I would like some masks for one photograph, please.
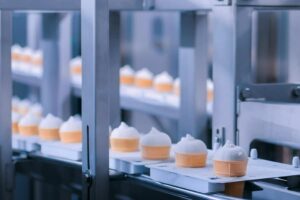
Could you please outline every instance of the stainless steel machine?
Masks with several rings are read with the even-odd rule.
[[[297,61],[297,57],[290,57],[299,53],[292,43],[299,41],[291,35],[287,36],[287,30],[293,30],[297,32],[293,27],[298,27],[292,19],[298,13],[290,10],[299,8],[298,1],[261,1],[235,1],[231,2],[219,1],[214,11],[214,79],[216,86],[214,108],[214,136],[216,141],[233,140],[238,144],[248,150],[254,147],[258,149],[261,158],[287,163],[291,163],[293,157],[298,155],[299,128],[296,116],[299,108],[298,83],[298,78],[293,78],[299,67],[292,63]],[[253,198],[264,199],[295,199],[299,198],[299,194],[290,188],[297,188],[298,182],[296,176],[293,181],[275,181],[271,183],[256,184],[266,189],[254,194]],[[271,19],[272,15],[280,19],[277,26],[273,26],[273,33],[266,35],[262,30],[266,31],[266,19],[272,25]],[[264,42],[255,43],[254,36],[271,41],[271,48],[263,47]],[[255,26],[255,21],[259,18],[263,19],[260,23],[265,23],[263,27]],[[227,6],[233,2],[233,6]],[[255,48],[260,47],[259,52]]]
[[[200,1],[192,0],[92,0],[74,1],[64,0],[63,2],[26,0],[21,3],[14,0],[0,2],[0,134],[0,199],[11,199],[14,192],[14,182],[15,172],[28,176],[35,180],[52,185],[56,189],[65,191],[47,196],[47,189],[40,186],[38,194],[31,192],[28,199],[153,199],[239,199],[223,193],[225,184],[240,181],[246,182],[243,199],[299,199],[300,169],[298,164],[291,165],[292,159],[299,154],[298,135],[299,127],[297,119],[299,109],[300,87],[297,83],[297,60],[289,57],[297,51],[297,45],[290,41],[286,47],[282,42],[277,45],[270,42],[271,48],[279,51],[262,51],[263,46],[256,40],[257,36],[269,38],[262,34],[267,28],[256,24],[273,21],[272,11],[300,9],[300,3],[296,0],[231,0]],[[213,76],[215,88],[212,147],[222,144],[228,139],[248,150],[256,147],[260,159],[250,159],[248,176],[230,179],[215,177],[210,170],[199,176],[204,172],[175,169],[171,163],[151,163],[109,153],[108,134],[110,125],[115,128],[120,121],[120,107],[122,103],[119,97],[120,36],[120,15],[122,11],[132,12],[136,11],[149,12],[175,12],[180,15],[180,28],[179,71],[181,81],[187,83],[182,85],[182,100],[180,108],[173,113],[180,119],[178,138],[188,132],[201,139],[208,139],[205,131],[207,118],[206,105],[206,85],[208,61],[208,14],[213,16]],[[82,160],[76,161],[46,156],[39,151],[28,152],[11,150],[10,110],[12,74],[10,68],[10,58],[12,10],[72,11],[81,9],[82,54],[84,67],[83,74],[82,101],[83,135]],[[49,86],[53,81],[49,74],[57,75],[55,81],[59,90],[48,91],[43,98],[49,98],[61,93],[61,97],[46,105],[46,110],[62,116],[63,112],[56,107],[63,106],[71,91],[71,85],[58,86],[66,76],[66,68],[58,65],[65,65],[70,54],[68,46],[56,46],[63,33],[56,30],[65,30],[58,25],[60,20],[69,24],[70,19],[66,14],[59,15],[50,13],[43,17],[44,40],[42,44],[47,53],[45,77],[42,84]],[[278,26],[271,26],[269,30],[282,30],[286,23],[297,23],[297,14],[287,15],[280,13]],[[273,58],[281,58],[266,66],[262,60],[266,54]],[[277,33],[280,38],[297,38],[297,29],[291,34]],[[64,51],[68,53],[61,60],[56,51]],[[285,70],[285,58],[289,60],[288,74]],[[54,29],[49,28],[45,23],[54,25]],[[158,112],[163,112],[157,107],[152,107]],[[287,55],[284,49],[290,49]]]

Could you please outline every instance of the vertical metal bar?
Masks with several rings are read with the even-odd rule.
[[[213,75],[215,87],[215,91],[213,121],[213,131],[214,135],[224,129],[226,139],[236,142],[237,122],[237,98],[238,94],[237,89],[239,84],[251,82],[251,19],[252,9],[247,7],[223,6],[216,6],[214,9],[214,14],[213,18],[214,30],[213,38],[214,44],[214,57],[213,61],[214,69]]]
[[[59,30],[58,49],[58,58],[59,56],[58,65],[58,75],[57,73],[58,81],[58,85],[57,92],[58,94],[57,99],[58,105],[57,103],[57,107],[58,113],[56,114],[64,119],[66,119],[70,116],[71,110],[71,102],[70,98],[71,94],[71,90],[70,73],[69,64],[71,57],[71,50],[72,46],[71,42],[72,30],[72,13],[66,13],[64,14],[60,14]]]
[[[300,80],[300,75],[299,77],[300,71],[300,56],[299,58],[300,52],[300,48],[299,50],[300,42],[299,38],[300,28],[300,23],[299,19],[300,17],[300,13],[298,12],[290,12],[289,14],[288,27],[288,53],[288,64],[289,68],[288,73],[289,82],[299,82]]]
[[[207,139],[206,135],[207,115],[206,107],[207,93],[207,89],[206,84],[208,73],[208,18],[207,13],[198,14],[192,13],[183,13],[181,16],[181,47],[179,51],[179,68],[181,83],[181,96],[180,113],[179,128],[180,136],[189,133],[198,138],[205,140]]]
[[[14,178],[13,175],[14,171],[12,161],[12,156],[11,123],[11,107],[12,87],[11,64],[11,55],[10,51],[12,40],[12,15],[11,11],[0,11],[0,75],[0,89],[1,93],[0,98],[0,155],[0,199],[12,199],[13,182]]]
[[[255,69],[255,73],[251,73],[256,76],[254,76],[254,81],[261,83],[274,82],[276,79],[276,49],[278,49],[277,30],[277,22],[276,17],[279,13],[269,12],[258,12],[260,13],[255,13],[256,15],[253,25],[257,25],[255,26],[256,32],[253,31],[253,41],[256,41],[252,47],[255,53],[254,57],[255,59],[255,63],[253,63],[253,68]]]
[[[26,14],[27,18],[27,30],[26,28],[27,34],[27,43],[26,45],[32,49],[37,49],[40,47],[42,23],[42,14],[40,13],[28,13]],[[39,88],[35,87],[31,87],[29,88],[29,92],[30,98],[36,99],[34,100],[40,99],[39,97],[40,92]]]
[[[41,46],[43,51],[44,61],[43,66],[44,64],[43,73],[41,93],[41,101],[43,108],[44,113],[51,113],[57,116],[58,112],[57,107],[57,102],[58,78],[59,65],[58,58],[59,58],[58,53],[58,41],[59,19],[59,14],[47,13],[48,14],[43,14],[42,19],[42,37]]]
[[[119,82],[119,71],[121,63],[120,62],[120,13],[118,12],[111,12],[110,15],[110,23],[109,27],[110,33],[109,31],[110,41],[109,45],[110,53],[110,69],[111,77],[110,82],[111,80],[110,99],[110,124],[112,128],[114,128],[118,126],[120,122],[120,103]]]
[[[27,16],[27,44],[30,48],[35,49],[39,48],[39,44],[41,36],[41,30],[42,14],[38,13],[28,13]]]
[[[87,0],[81,2],[81,17],[82,43],[83,73],[82,98],[83,136],[83,185],[84,189],[83,194],[83,199],[108,199],[109,189],[109,147],[108,143],[109,139],[109,125],[110,117],[109,98],[111,87],[109,63],[109,17],[108,0]]]

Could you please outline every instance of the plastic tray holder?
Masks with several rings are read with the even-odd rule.
[[[291,165],[283,164],[259,159],[255,160],[249,159],[248,162],[247,172],[245,176],[241,177],[220,177],[216,176],[213,170],[212,159],[208,159],[206,168],[179,168],[175,166],[175,163],[168,163],[152,165],[146,166],[150,168],[150,177],[154,180],[167,184],[202,193],[220,192],[224,191],[224,184],[227,183],[256,180],[272,178],[300,175],[300,168],[295,168]]]
[[[35,151],[40,150],[40,146],[39,144],[40,140],[38,136],[27,136],[17,135],[13,135],[12,140],[13,149],[14,148],[20,150],[31,152],[31,151]]]
[[[135,98],[139,98],[138,99],[142,97],[143,95],[143,90],[135,87],[133,86],[127,86],[121,85],[120,88],[120,92],[121,96],[126,96]]]
[[[122,153],[118,153],[110,151],[109,162],[109,164],[110,168],[115,170],[129,174],[145,174],[149,173],[149,168],[145,166],[154,164],[158,164],[172,162],[174,161],[174,157],[172,153],[171,154],[170,159],[166,160],[144,160],[141,156],[141,152]]]
[[[58,141],[43,141],[45,142],[41,142],[41,153],[47,156],[49,156],[61,158],[70,160],[79,161],[82,159],[82,144],[80,143],[68,144],[62,143]]]

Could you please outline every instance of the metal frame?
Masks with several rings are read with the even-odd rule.
[[[116,13],[123,11],[154,11],[181,12],[182,25],[181,28],[181,43],[179,51],[180,76],[182,81],[181,105],[177,115],[170,117],[174,118],[178,117],[179,131],[178,139],[179,138],[188,132],[198,138],[206,139],[205,134],[207,122],[206,101],[206,87],[208,58],[208,20],[207,15],[211,8],[211,3],[207,1],[202,1],[200,2],[194,1],[127,1],[126,7],[122,7],[124,2],[116,4],[116,1],[110,1],[109,5],[111,12],[111,17],[114,16],[118,22],[120,20]],[[115,111],[110,113],[114,116],[110,119],[117,119],[111,124],[114,128],[119,120],[119,107],[120,109],[119,95],[115,91],[119,91],[118,78],[118,74],[117,70],[120,62],[119,52],[120,28],[118,23],[111,21],[110,25],[111,35],[114,39],[110,39],[110,45],[111,53],[110,57],[111,61],[111,67],[114,72],[112,76],[110,76],[115,86],[110,89],[111,100],[116,101],[109,107]],[[121,100],[121,106],[130,107],[127,101]],[[158,107],[153,106],[154,110],[160,109]],[[137,104],[140,106],[148,106],[145,104]],[[150,109],[141,109],[146,111]],[[163,109],[167,111],[169,109]]]
[[[13,80],[19,83],[25,84],[30,87],[37,88],[40,90],[40,96],[41,103],[44,109],[44,114],[51,113],[65,119],[70,116],[70,93],[71,95],[69,68],[69,62],[71,54],[71,43],[70,39],[71,33],[71,13],[49,13],[39,14],[35,13],[33,16],[29,16],[27,29],[34,28],[34,30],[28,31],[28,37],[27,41],[29,46],[33,49],[41,48],[44,54],[44,72],[42,77],[33,77],[17,73],[13,73]],[[41,31],[39,44],[37,44],[37,32]],[[31,90],[34,92],[37,90]]]
[[[79,10],[79,3],[67,0],[61,1],[37,1],[31,0],[19,2],[20,1],[5,1],[0,1],[0,59],[0,87],[1,91],[0,100],[0,111],[1,115],[0,122],[1,126],[0,131],[0,199],[13,199],[12,195],[14,178],[14,166],[12,158],[11,135],[11,108],[12,86],[11,61],[12,29],[12,12],[15,10],[27,10],[52,11]],[[62,46],[58,46],[57,42],[61,39],[68,42],[68,39],[63,38],[66,31],[63,27],[65,27],[65,23],[68,23],[69,17],[63,18],[52,16],[53,17],[47,16],[43,20],[55,26],[54,28],[46,26],[44,28],[49,30],[43,34],[42,48],[46,51],[44,59],[45,59],[46,72],[53,77],[50,78],[56,77],[57,79],[46,78],[41,84],[44,85],[49,85],[49,83],[55,81],[55,85],[63,90],[55,90],[49,91],[53,96],[42,95],[44,99],[50,100],[59,95],[63,96],[57,100],[64,103],[67,92],[58,80],[63,77],[67,73],[60,72],[60,78],[57,73],[63,69],[58,65],[63,65],[68,66],[69,56],[63,54],[59,64],[58,60],[52,58],[58,58],[58,54],[61,52],[69,53],[65,48],[67,44],[62,44]],[[63,115],[57,112],[54,104],[49,107],[44,112],[53,112],[54,114]],[[60,28],[56,22],[62,21]],[[62,29],[60,33],[58,29]],[[49,66],[53,64],[55,66]]]
[[[11,97],[12,93],[11,62],[11,57],[10,53],[12,36],[12,15],[11,11],[5,11],[1,10],[0,13],[0,71],[0,88],[1,92],[0,99],[0,155],[0,199],[12,199],[13,181],[13,171],[11,137]]]
[[[191,59],[191,63],[181,63],[186,65],[187,70],[181,75],[183,80],[193,83],[197,80],[195,76],[198,72],[205,77],[205,78],[198,81],[204,89],[199,91],[206,91],[206,67],[199,66],[207,62],[206,58],[202,60],[205,56],[198,58],[198,54],[207,55],[207,43],[202,44],[201,42],[205,41],[207,36],[207,18],[205,16],[210,9],[210,3],[196,3],[192,0],[185,3],[181,1],[153,1],[149,0],[141,1],[123,1],[120,3],[116,1],[92,0],[81,2],[82,20],[82,29],[83,65],[90,67],[85,67],[83,73],[83,163],[84,199],[108,199],[108,182],[109,178],[108,157],[108,128],[111,121],[114,127],[119,120],[119,101],[115,98],[119,96],[118,89],[118,71],[119,48],[117,44],[119,43],[119,13],[113,11],[130,10],[146,10],[187,12],[182,14],[182,20],[188,20],[192,27],[188,29],[184,29],[182,42],[182,46],[186,48],[183,54]],[[54,11],[75,10],[79,8],[78,2],[68,2],[44,1],[36,2],[29,0],[21,3],[14,1],[4,1],[0,3],[1,15],[1,59],[1,71],[0,84],[2,95],[0,99],[2,115],[6,115],[0,121],[2,125],[0,131],[1,139],[0,143],[1,147],[1,170],[12,169],[11,154],[10,118],[6,117],[10,115],[10,107],[11,87],[10,54],[11,38],[6,38],[11,36],[11,30],[6,28],[11,26],[11,11],[4,10],[41,10]],[[57,40],[57,34],[56,30],[49,30],[49,33],[43,35],[42,47],[53,57],[57,59],[58,55],[54,50],[53,46]],[[185,115],[192,123],[197,123],[203,116],[195,114],[194,110],[181,108]],[[196,106],[197,99],[191,100],[195,93],[196,87],[193,87],[182,94],[191,98],[188,102],[183,101],[185,105]],[[52,14],[47,14],[43,20],[50,24],[60,19]],[[199,128],[198,127],[187,123],[182,129],[183,132],[191,132]],[[2,184],[8,187],[12,185],[9,181],[13,180],[13,176],[8,177],[1,177]],[[205,102],[200,104],[204,108],[197,106],[197,113],[204,110],[206,113],[206,94],[201,99]],[[44,74],[56,74],[58,68],[53,69],[49,71],[45,70]],[[11,194],[5,190],[2,194],[3,199],[8,199]],[[13,175],[13,169],[0,174],[3,175]],[[193,73],[193,79],[188,78],[189,73]],[[45,58],[47,65],[53,62]],[[197,13],[195,12],[203,9],[204,13]],[[57,91],[49,91],[52,95],[57,93]],[[41,84],[49,84],[50,79]],[[49,104],[53,107],[48,109],[55,109],[54,104]],[[204,94],[196,92],[198,97]],[[201,73],[203,68],[205,68],[205,73]],[[199,39],[200,35],[205,40]],[[111,14],[109,11],[109,6],[111,9]],[[110,25],[113,29],[108,29]],[[52,40],[55,42],[48,42]],[[4,189],[7,187],[0,187]]]
[[[114,91],[112,81],[110,81],[111,76],[109,54],[109,17],[108,0],[87,0],[81,2],[81,15],[82,47],[83,69],[82,99],[83,135],[83,176],[84,186],[83,199],[108,199],[109,183],[109,147],[108,143],[110,115],[110,90]]]
[[[225,138],[233,141],[238,144],[239,138],[238,118],[240,114],[240,102],[245,101],[286,102],[295,103],[300,103],[299,94],[300,84],[256,84],[252,81],[251,72],[252,63],[251,44],[253,13],[257,10],[261,11],[300,9],[300,2],[292,0],[278,0],[274,1],[260,0],[254,0],[248,1],[236,0],[224,5],[216,0],[214,10],[214,73],[215,89],[214,108],[213,133],[216,141],[225,141]]]
[[[182,46],[186,48],[182,55],[182,71],[181,75],[182,81],[187,83],[183,90],[182,97],[188,99],[183,101],[181,109],[184,123],[181,130],[183,134],[189,132],[195,135],[199,129],[197,123],[207,118],[201,114],[203,110],[206,114],[206,81],[207,55],[208,51],[207,44],[207,14],[210,9],[208,1],[185,1],[184,4],[182,0],[170,1],[161,0],[155,1],[148,0],[142,1],[124,1],[117,3],[113,1],[107,2],[108,1],[87,0],[89,1],[82,1],[81,8],[82,18],[82,45],[83,73],[82,101],[83,105],[83,180],[86,182],[84,192],[84,198],[99,199],[108,199],[107,193],[108,189],[109,148],[108,141],[109,124],[115,127],[119,121],[120,112],[119,91],[119,74],[120,58],[119,54],[120,28],[120,11],[133,11],[137,10],[158,11],[173,11],[182,12],[182,21],[184,25],[182,29]],[[200,9],[204,13],[197,13]],[[204,122],[200,125],[203,129]],[[107,10],[110,6],[110,12]],[[197,76],[201,76],[200,80]]]
[[[71,33],[71,14],[67,13],[48,13],[42,15],[42,30],[41,47],[44,53],[44,69],[43,76],[41,82],[41,102],[44,109],[44,114],[51,113],[61,117],[66,120],[70,114],[70,97],[71,91],[70,86],[69,63],[71,55],[71,43],[70,39]]]

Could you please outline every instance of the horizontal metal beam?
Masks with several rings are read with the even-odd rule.
[[[51,11],[60,11],[79,10],[80,8],[80,1],[78,0],[27,0],[2,0],[0,3],[0,9],[9,10],[30,10]]]
[[[199,10],[207,11],[212,9],[212,1],[208,0],[200,0],[202,1],[196,0],[110,0],[109,3],[110,10],[130,11],[130,10],[134,11],[143,10],[164,11],[201,11]]]
[[[148,103],[144,101],[140,101],[139,99],[128,97],[124,97],[123,95],[120,100],[121,107],[124,109],[126,109],[134,111],[140,111],[146,113],[163,117],[166,117],[172,119],[178,119],[179,117],[179,109],[175,107],[169,106],[163,105],[165,104]]]
[[[255,100],[263,101],[284,102],[289,102],[293,103],[300,102],[300,84],[283,84],[278,83],[274,84],[252,84],[242,85],[240,88],[240,99],[243,100]]]
[[[23,84],[28,86],[40,88],[41,86],[41,78],[36,77],[22,74],[17,73],[13,73],[12,76],[14,82]]]
[[[109,6],[110,10],[128,11],[132,10],[133,11],[144,10],[167,11],[189,11],[208,10],[212,10],[212,1],[208,0],[155,0],[109,0]],[[0,9],[15,10],[28,10],[51,11],[65,11],[80,10],[80,0],[54,0],[50,1],[46,0],[2,0],[0,3]]]
[[[294,6],[300,7],[300,1],[298,0],[246,0],[248,1],[242,0],[237,0],[236,3],[237,5],[242,6],[263,6],[270,7],[268,6],[281,7],[296,7]]]
[[[154,6],[153,9],[156,10],[164,10],[169,11],[167,10],[174,11],[191,11],[206,10],[210,10],[212,7],[212,1],[202,0],[155,0]]]
[[[139,100],[138,98],[127,97],[125,96],[121,96],[120,98],[120,102],[122,109],[147,113],[150,114],[168,118],[173,119],[178,119],[179,117],[179,108],[174,107],[165,105],[165,104],[147,102]],[[82,94],[81,88],[73,85],[72,88],[72,94],[76,97],[81,98],[81,94]]]

